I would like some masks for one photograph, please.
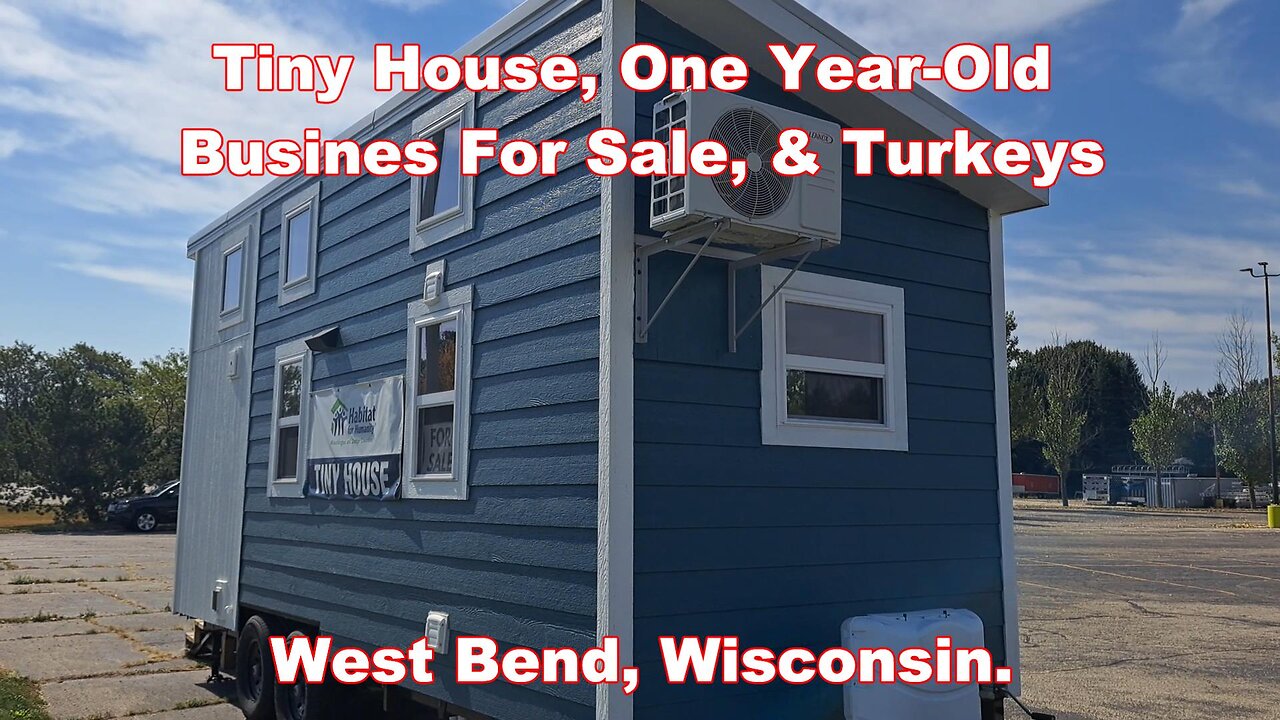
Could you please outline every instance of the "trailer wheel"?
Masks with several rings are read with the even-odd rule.
[[[308,684],[299,676],[293,684],[275,684],[275,720],[319,720],[328,716],[328,706],[324,684]],[[290,643],[296,638],[307,638],[307,634],[300,631],[294,631],[287,636]]]
[[[239,706],[247,720],[269,720],[274,718],[275,676],[267,640],[271,632],[265,620],[255,614],[246,623],[237,639],[236,664],[236,686]]]

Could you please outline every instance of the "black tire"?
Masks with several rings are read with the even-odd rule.
[[[300,675],[293,684],[275,684],[275,720],[322,720],[329,716],[325,684],[307,684]],[[309,636],[301,631],[294,631],[287,637],[290,642],[295,638]]]
[[[130,525],[131,529],[138,532],[147,533],[154,531],[159,523],[159,520],[154,511],[144,509],[135,513]]]
[[[268,639],[271,633],[266,621],[256,614],[246,622],[237,640],[236,665],[236,687],[238,704],[247,720],[272,720],[275,715],[274,703],[275,695],[275,671],[271,661]]]

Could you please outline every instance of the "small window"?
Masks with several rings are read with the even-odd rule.
[[[767,444],[906,450],[905,344],[903,340],[902,289],[808,273],[797,273],[786,285],[763,316],[764,358],[762,376],[762,440]],[[763,291],[766,296],[786,277],[787,270],[765,266]]]
[[[276,443],[277,447],[275,480],[296,480],[298,466],[299,432],[301,408],[302,360],[298,359],[281,365],[276,426]]]
[[[797,419],[830,419],[883,424],[885,420],[884,405],[884,314],[823,306],[795,301],[785,301],[785,359],[787,371],[787,417]]]
[[[279,304],[283,305],[314,293],[318,244],[319,221],[319,183],[314,183],[305,190],[289,198],[282,206],[279,264]]]
[[[460,138],[463,128],[473,127],[473,100],[470,94],[458,94],[439,103],[414,122],[414,134],[416,138],[430,140],[437,149],[439,164],[437,172],[425,177],[414,177],[411,181],[411,224],[412,250],[417,251],[471,229],[473,225],[473,178],[461,175],[460,160]]]
[[[409,312],[409,377],[406,400],[410,419],[406,424],[406,464],[409,481],[405,487],[405,498],[465,499],[469,430],[470,348],[469,344],[470,306],[470,287],[448,291],[432,307],[420,301],[411,304]]]
[[[242,299],[243,262],[244,252],[243,245],[239,245],[224,255],[221,312],[225,315],[240,309]]]
[[[248,220],[225,232],[216,245],[201,251],[197,281],[197,290],[202,298],[208,298],[208,304],[217,308],[213,313],[218,332],[225,331],[240,325],[252,317],[252,310],[256,296],[254,278],[257,267],[257,222]]]
[[[302,210],[289,218],[287,235],[288,241],[285,248],[285,282],[287,286],[307,278],[309,274],[309,249],[311,214],[309,206],[305,206]]]
[[[460,135],[462,123],[460,118],[431,134],[429,138],[438,150],[439,170],[434,174],[423,178],[421,184],[420,209],[421,219],[418,224],[430,223],[437,218],[457,211],[460,206],[461,177],[459,160],[460,156]]]
[[[304,344],[295,342],[278,348],[273,395],[271,447],[269,466],[269,495],[274,496],[301,496],[302,484],[297,481],[305,472],[305,459],[304,420],[310,388],[310,359]]]

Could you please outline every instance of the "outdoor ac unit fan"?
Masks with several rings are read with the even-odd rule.
[[[749,174],[746,181],[737,187],[733,186],[730,173],[726,172],[713,178],[714,186],[725,203],[743,216],[754,219],[770,216],[782,209],[791,194],[792,178],[778,174],[766,161],[779,151],[778,140],[781,130],[770,118],[753,108],[741,107],[728,110],[718,118],[712,127],[709,139],[718,141],[726,146],[731,157],[747,159]]]
[[[654,138],[669,143],[671,129],[687,128],[689,144],[708,138],[726,146],[730,157],[748,161],[747,180],[734,188],[729,171],[714,177],[689,176],[653,179],[651,202],[651,227],[658,232],[672,232],[713,218],[729,221],[714,238],[718,244],[743,245],[766,249],[790,244],[801,238],[839,241],[840,229],[841,173],[841,149],[836,139],[839,131],[833,123],[719,91],[673,93],[654,106]],[[770,162],[779,149],[779,134],[786,128],[802,128],[810,134],[808,150],[817,153],[822,170],[817,176],[788,177],[774,171]]]

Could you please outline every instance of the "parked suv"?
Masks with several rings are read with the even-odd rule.
[[[179,498],[179,482],[175,481],[148,495],[113,501],[108,508],[108,519],[112,522],[121,524],[127,529],[143,532],[151,532],[160,524],[176,522]]]

